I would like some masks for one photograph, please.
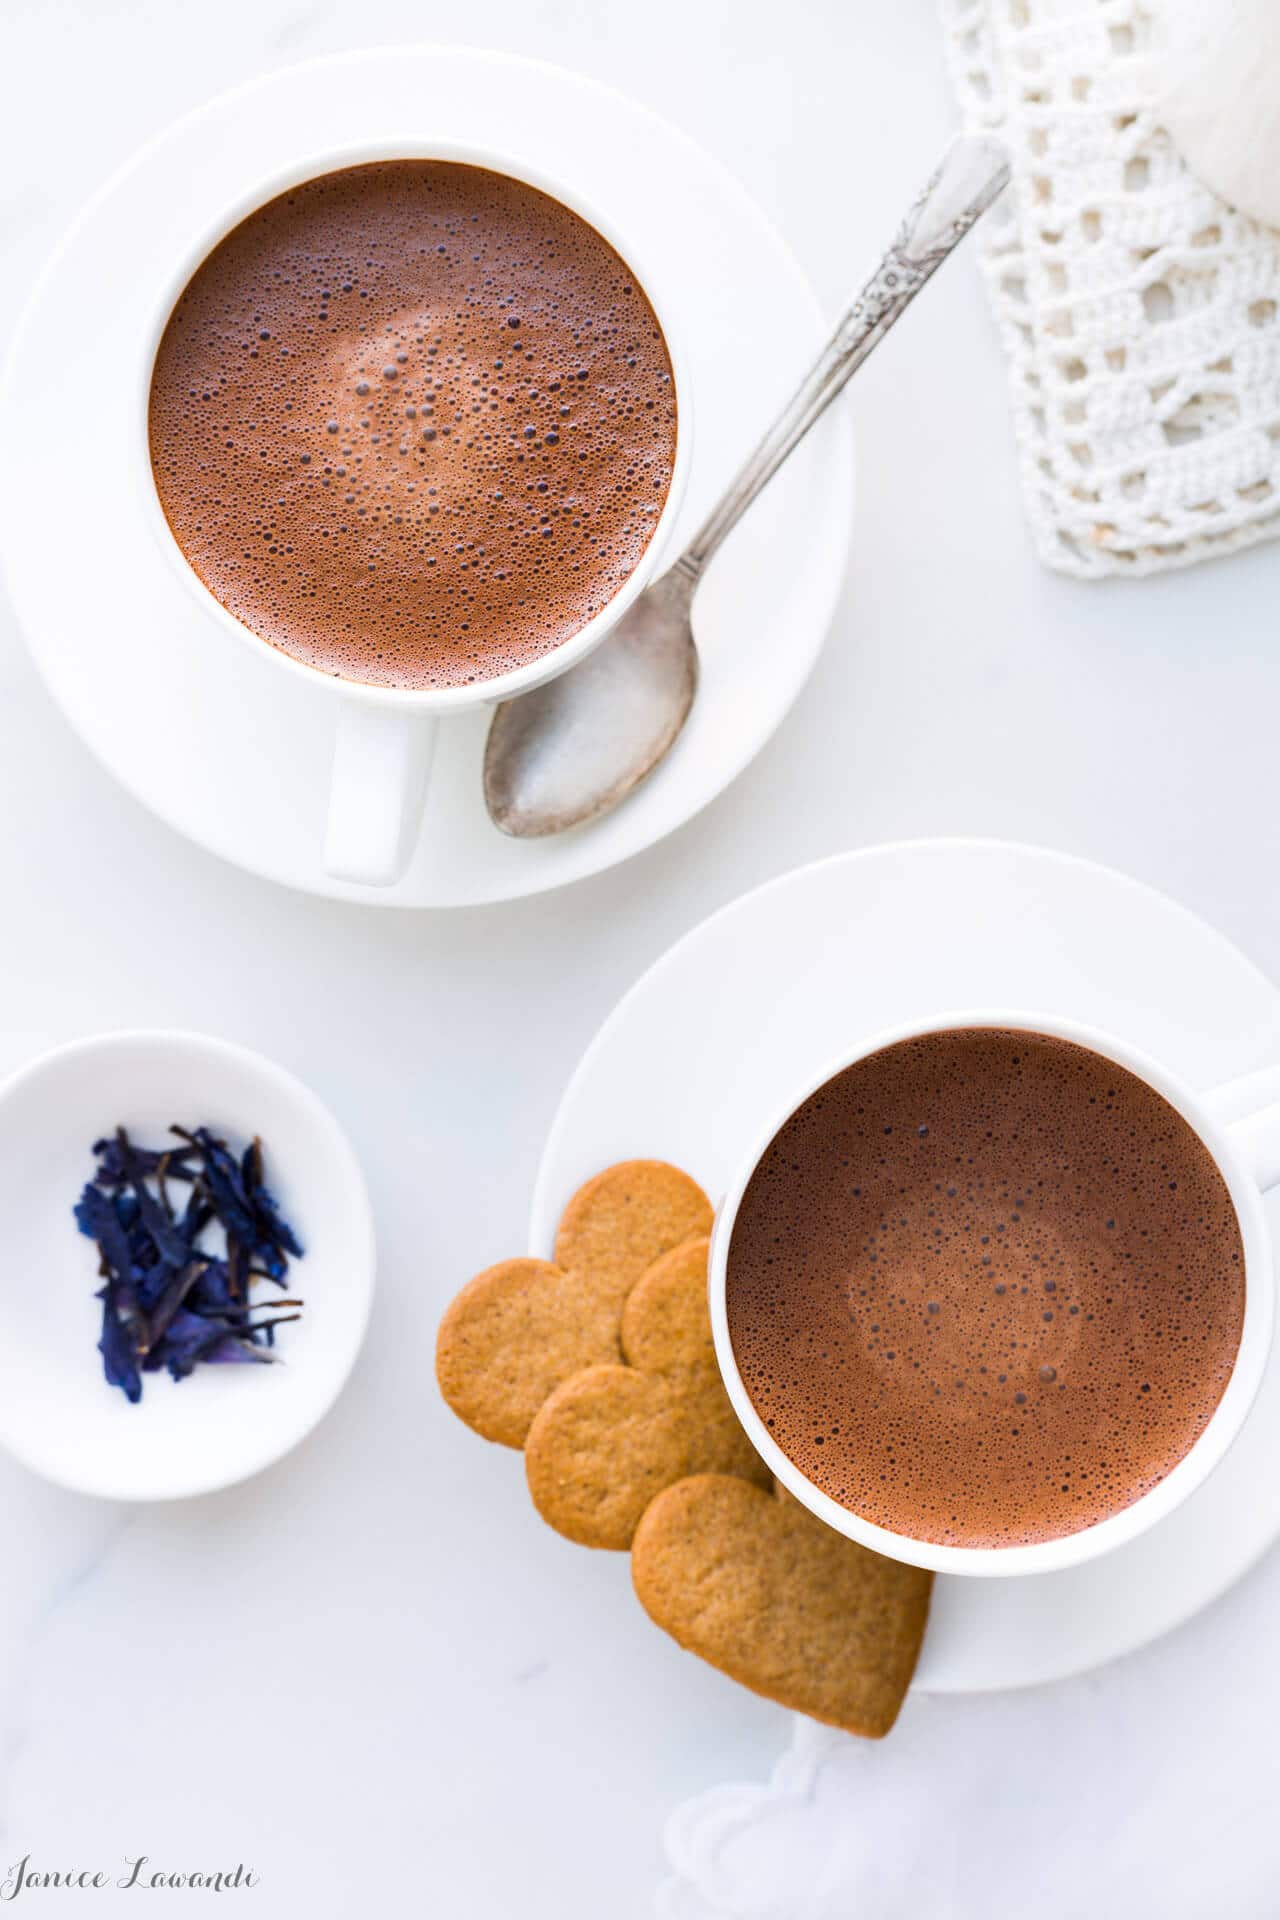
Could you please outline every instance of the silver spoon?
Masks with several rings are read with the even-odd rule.
[[[498,706],[490,727],[484,759],[484,793],[490,817],[501,830],[516,837],[547,836],[589,821],[612,809],[650,773],[674,743],[693,704],[698,682],[698,658],[691,625],[692,600],[708,560],[803,437],[1010,178],[1006,149],[992,138],[965,135],[954,143],[914,204],[895,239],[801,385],[680,558],[641,594],[610,635],[583,662],[541,687]]]

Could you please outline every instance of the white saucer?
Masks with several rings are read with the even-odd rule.
[[[602,1165],[633,1155],[661,1155],[689,1168],[716,1198],[766,1112],[822,1066],[834,1045],[948,1006],[1006,1004],[1077,1019],[1123,1035],[1200,1089],[1280,1059],[1280,993],[1226,940],[1185,909],[1119,874],[1067,856],[992,842],[939,841],[885,847],[836,857],[782,877],[723,909],[680,941],[629,991],[598,1033],[565,1092],[541,1165],[532,1211],[530,1250],[549,1256],[559,1211],[573,1189]],[[1276,1351],[1245,1430],[1217,1471],[1176,1513],[1105,1559],[1065,1572],[1005,1581],[939,1577],[915,1686],[930,1693],[985,1691],[1043,1682],[1096,1666],[1168,1631],[1225,1591],[1280,1534],[1280,1350]],[[1280,1227],[1280,1194],[1267,1202],[1273,1230]]]
[[[429,46],[344,55],[272,74],[193,113],[149,145],[95,196],[38,284],[16,339],[0,410],[0,443],[27,451],[0,468],[0,536],[11,595],[42,674],[83,741],[136,797],[189,838],[249,870],[311,892],[405,906],[474,904],[530,894],[595,873],[653,844],[714,798],[769,739],[819,655],[843,577],[853,506],[848,429],[838,410],[815,430],[752,513],[750,533],[729,543],[699,596],[696,627],[704,672],[697,707],[675,752],[639,794],[604,822],[547,842],[511,842],[491,827],[481,801],[480,762],[488,715],[481,709],[443,728],[420,847],[408,874],[394,889],[362,889],[331,880],[319,864],[334,720],[325,696],[220,636],[160,554],[140,502],[119,484],[139,396],[111,371],[134,363],[153,302],[197,237],[234,204],[341,132],[349,145],[399,139],[420,149],[435,139],[491,145],[566,180],[585,179],[593,200],[675,290],[693,390],[697,442],[679,538],[693,529],[807,364],[825,332],[814,295],[781,238],[725,170],[682,134],[619,94],[542,63]]]

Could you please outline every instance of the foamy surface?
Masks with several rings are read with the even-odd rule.
[[[923,1036],[878,1053],[825,1084],[778,1133],[751,1181],[735,1224],[728,1259],[728,1318],[733,1349],[751,1399],[785,1453],[829,1496],[874,1523],[921,1540],[978,1548],[1036,1542],[1072,1533],[1128,1506],[1178,1464],[1204,1428],[1226,1387],[1239,1345],[1244,1309],[1244,1261],[1239,1225],[1222,1176],[1189,1124],[1141,1080],[1086,1050],[1049,1037],[983,1029]]]
[[[651,306],[619,256],[593,228],[552,198],[489,170],[442,162],[396,161],[325,174],[257,210],[218,245],[187,285],[164,332],[153,373],[149,420],[152,463],[161,502],[180,548],[221,604],[264,638],[322,672],[409,689],[465,685],[534,662],[580,629],[625,583],[649,542],[671,484],[677,405],[668,351]]]

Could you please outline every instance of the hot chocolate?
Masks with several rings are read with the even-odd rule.
[[[1123,1510],[1171,1471],[1205,1428],[1233,1371],[1244,1315],[1244,1255],[1237,1217],[1219,1168],[1191,1126],[1147,1083],[1086,1048],[1027,1031],[948,1030],[906,1040],[856,1063],[811,1095],[775,1136],[747,1186],[732,1232],[727,1265],[727,1313],[733,1352],[750,1398],[783,1451],[818,1488],[868,1521],[912,1538],[957,1546],[1000,1547],[1058,1539]]]
[[[403,689],[467,686],[536,661],[579,630],[612,598],[644,554],[667,496],[675,457],[676,402],[670,357],[655,312],[623,260],[590,224],[551,197],[502,174],[458,163],[402,160],[331,172],[281,195],[247,217],[204,260],[178,301],[157,351],[148,409],[152,464],[161,503],[179,547],[216,599],[261,637],[324,673]]]

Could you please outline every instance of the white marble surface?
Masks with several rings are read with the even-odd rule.
[[[339,1409],[298,1455],[243,1489],[171,1510],[117,1511],[52,1491],[0,1461],[6,1553],[0,1592],[0,1855],[54,1867],[111,1867],[140,1850],[173,1869],[249,1861],[262,1877],[244,1902],[262,1915],[643,1916],[662,1872],[661,1823],[683,1797],[727,1778],[764,1779],[790,1733],[788,1718],[683,1657],[637,1614],[623,1560],[579,1553],[535,1521],[514,1458],[476,1442],[436,1403],[430,1367],[435,1318],[461,1278],[521,1244],[541,1136],[576,1056],[619,993],[676,935],[748,885],[822,852],[901,835],[971,831],[1037,840],[1104,859],[1165,887],[1219,922],[1267,969],[1280,967],[1275,717],[1280,705],[1274,549],[1147,585],[1079,586],[1042,573],[1024,538],[997,352],[972,266],[955,263],[858,382],[862,498],[852,575],[824,663],[772,745],[728,795],[671,841],[610,875],[509,909],[377,916],[276,891],[191,850],[112,787],[67,731],[0,611],[0,867],[3,1054],[114,1023],[199,1025],[274,1053],[334,1103],[367,1164],[383,1244],[380,1294],[366,1354]],[[84,195],[146,134],[214,91],[273,64],[377,40],[464,38],[573,64],[630,90],[704,138],[782,224],[834,311],[953,121],[930,0],[796,0],[782,12],[761,0],[473,0],[464,11],[429,0],[3,0],[0,278],[11,306]],[[1271,1808],[1279,1681],[1268,1677],[1280,1566],[1274,1558],[1209,1615],[1115,1671],[1008,1701],[912,1703],[902,1739],[868,1755],[880,1841],[859,1917],[985,1914],[991,1888],[1065,1914],[1050,1860],[1010,1884],[1000,1822],[971,1827],[909,1906],[894,1852],[930,1846],[920,1807],[945,1807],[954,1771],[1022,1781],[1008,1815],[1019,1820],[1035,1777],[1057,1806],[1043,1845],[1093,1850],[1092,1911],[1145,1860],[1147,1890],[1174,1889],[1197,1795],[1168,1792],[1173,1741],[1182,1775],[1216,1787],[1195,1844],[1232,1850],[1232,1920],[1268,1913],[1280,1850]],[[1055,1761],[1072,1727],[1095,1813],[1077,1832],[1074,1773]],[[86,1911],[111,1910],[130,1896],[100,1892]]]

